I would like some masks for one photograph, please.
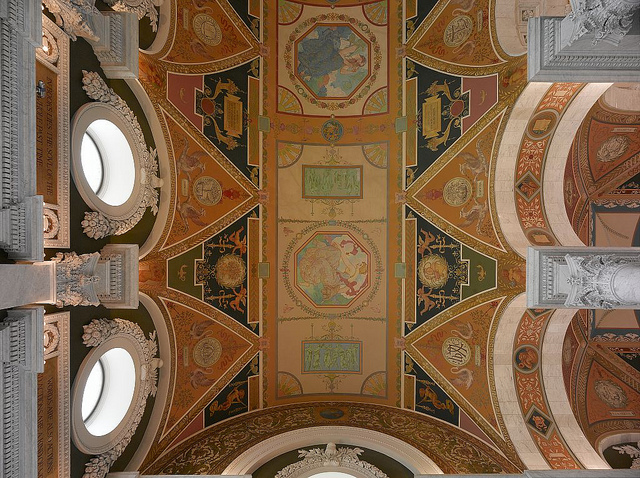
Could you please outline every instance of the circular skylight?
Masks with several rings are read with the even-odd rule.
[[[136,374],[134,362],[129,352],[121,348],[113,348],[104,353],[92,369],[87,380],[83,394],[82,403],[82,417],[88,432],[95,436],[104,436],[114,430],[124,418],[131,404],[135,389]]]
[[[83,173],[87,182],[95,194],[108,205],[117,206],[124,204],[130,197],[134,189],[136,172],[132,149],[127,139],[121,130],[111,120],[99,119],[92,122],[87,128],[82,138],[81,151],[81,162]]]

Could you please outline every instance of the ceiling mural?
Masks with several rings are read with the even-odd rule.
[[[140,80],[154,105],[170,154],[171,212],[156,245],[140,264],[140,289],[160,306],[168,327],[173,355],[169,396],[158,435],[141,468],[146,473],[220,473],[239,451],[260,440],[291,429],[336,422],[383,430],[406,440],[426,453],[446,472],[514,472],[524,468],[505,429],[493,382],[493,339],[501,316],[510,300],[525,290],[524,260],[510,249],[499,227],[494,198],[495,159],[508,115],[526,80],[526,58],[506,56],[496,41],[493,7],[488,1],[354,0],[206,1],[172,0],[168,39],[153,52],[141,52]],[[396,420],[403,430],[385,428]]]
[[[563,370],[565,383],[573,410],[579,424],[588,440],[596,447],[602,438],[632,433],[640,430],[640,363],[640,339],[636,333],[591,337],[589,331],[592,327],[587,311],[580,311],[573,320],[565,336],[563,347]],[[606,460],[612,458],[605,453]]]

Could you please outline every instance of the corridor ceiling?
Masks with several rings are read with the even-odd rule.
[[[140,290],[153,298],[165,317],[172,352],[170,388],[161,424],[141,470],[145,473],[220,473],[235,456],[259,441],[282,432],[314,425],[355,425],[395,435],[424,451],[447,473],[515,472],[524,468],[508,436],[498,405],[493,374],[493,340],[501,314],[511,299],[525,290],[524,260],[510,249],[499,226],[494,195],[495,160],[509,112],[526,82],[526,57],[506,56],[496,39],[494,5],[487,0],[422,1],[312,0],[172,0],[167,35],[159,33],[155,45],[140,54],[140,81],[152,101],[168,150],[171,210],[155,246],[140,264]],[[554,123],[542,121],[531,134],[541,136]]]

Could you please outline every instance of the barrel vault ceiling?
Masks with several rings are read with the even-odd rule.
[[[524,260],[510,249],[500,229],[493,192],[497,151],[509,112],[526,82],[526,58],[506,56],[496,40],[494,5],[488,0],[272,0],[170,0],[167,41],[140,54],[140,81],[152,101],[169,152],[171,208],[159,241],[140,264],[140,289],[159,305],[169,330],[172,355],[169,394],[155,441],[141,468],[144,473],[217,473],[236,455],[259,440],[287,430],[321,424],[351,424],[395,434],[422,449],[446,472],[514,472],[524,468],[508,437],[497,401],[492,370],[493,338],[506,304],[525,289]]]

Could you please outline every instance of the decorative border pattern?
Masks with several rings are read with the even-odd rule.
[[[541,360],[542,342],[547,325],[554,311],[535,309],[525,311],[520,321],[513,344],[513,371],[519,403],[529,432],[541,453],[552,469],[582,469],[582,467],[568,447],[559,432],[554,422],[546,396],[542,374]]]
[[[533,245],[542,246],[552,246],[557,245],[557,241],[551,229],[545,212],[542,191],[542,185],[546,159],[556,129],[566,108],[584,85],[579,83],[554,83],[540,101],[530,118],[521,142],[519,154],[516,165],[514,197],[518,217],[525,236]]]

